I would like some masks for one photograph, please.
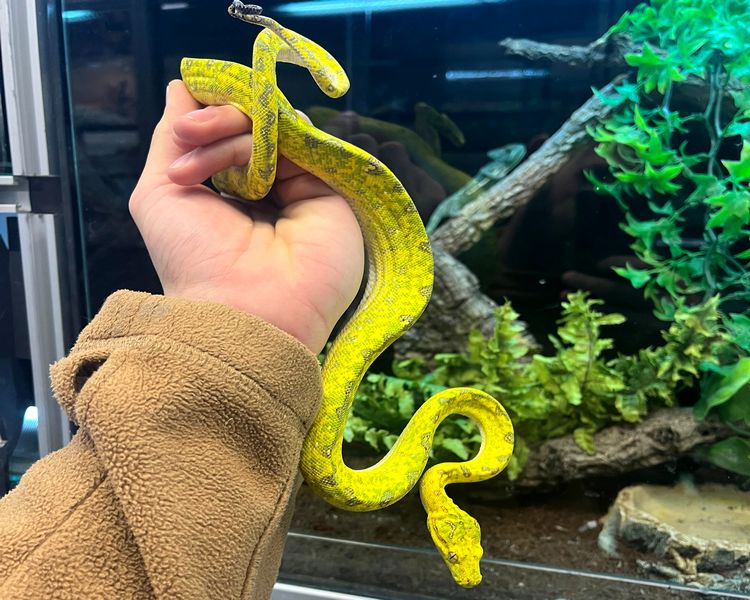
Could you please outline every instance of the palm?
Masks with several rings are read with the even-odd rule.
[[[205,299],[225,303],[254,314],[293,334],[310,346],[322,346],[328,333],[354,296],[362,275],[362,242],[359,228],[346,201],[317,179],[287,161],[280,161],[277,181],[271,195],[275,199],[252,203],[229,202],[201,184],[183,185],[206,178],[201,170],[213,166],[207,149],[206,156],[192,172],[187,166],[181,176],[157,174],[144,185],[143,178],[138,187],[145,189],[131,199],[131,206],[166,294]]]

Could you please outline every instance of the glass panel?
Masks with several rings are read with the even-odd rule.
[[[0,175],[12,174],[12,169],[8,134],[7,117],[5,99],[5,94],[2,76],[2,69],[0,66]]]
[[[155,124],[152,114],[158,114],[159,106],[154,102],[149,111],[143,111],[144,83],[138,79],[137,59],[142,68],[148,69],[151,57],[135,56],[131,4],[144,6],[151,3],[63,1],[64,38],[66,42],[75,147],[76,173],[82,224],[85,279],[89,296],[88,303],[95,311],[110,292],[122,287],[158,291],[158,282],[138,232],[129,216],[127,202],[140,170],[149,139],[141,134]]]
[[[614,577],[587,571],[552,568],[537,564],[490,558],[483,561],[483,582],[479,587],[472,589],[457,588],[434,550],[408,548],[401,546],[344,541],[329,537],[315,536],[292,532],[287,539],[280,580],[286,583],[392,600],[453,598],[476,600],[495,600],[499,598],[515,600],[594,599],[630,600],[643,597],[652,600],[682,600],[746,598],[744,594],[733,594],[654,581],[649,582],[627,577]],[[326,557],[322,560],[311,560],[310,557]]]
[[[374,463],[398,434],[414,407],[437,385],[472,385],[495,393],[509,410],[516,427],[516,453],[508,474],[486,483],[456,486],[454,499],[481,522],[487,564],[547,565],[566,571],[565,598],[607,598],[620,585],[608,576],[629,577],[623,589],[652,597],[648,580],[749,593],[747,548],[731,538],[748,531],[750,460],[748,402],[750,323],[748,319],[748,157],[747,36],[731,28],[748,17],[746,2],[654,1],[657,13],[633,0],[500,0],[325,2],[265,2],[264,13],[321,44],[342,62],[353,89],[341,100],[326,99],[301,69],[279,66],[279,86],[320,128],[375,152],[403,181],[437,245],[458,259],[439,263],[433,307],[419,322],[420,331],[395,351],[423,361],[392,364],[393,352],[378,360],[356,406],[346,460],[358,466]],[[172,2],[68,0],[64,15],[90,305],[95,310],[110,292],[121,287],[158,291],[158,282],[126,207],[164,101],[163,90],[185,55],[249,62],[254,28],[230,19],[215,0]],[[417,494],[386,510],[362,515],[332,508],[302,487],[294,520],[294,531],[331,538],[302,561],[310,573],[363,550],[339,539],[400,547],[363,554],[392,571],[379,582],[406,594],[423,594],[417,578],[405,555],[431,546]],[[437,435],[436,458],[458,460],[477,450],[476,431],[460,420]],[[692,522],[691,543],[672,547],[666,521],[673,517],[677,528]],[[524,573],[542,592],[514,597],[553,597],[542,583],[551,571],[528,569]],[[345,568],[324,581],[337,589],[358,589]],[[443,591],[425,590],[427,597],[461,597],[466,593],[446,582]],[[506,592],[514,577],[486,576]],[[300,572],[288,559],[281,574],[294,580]],[[659,514],[658,526],[645,516],[643,505]],[[603,34],[618,21],[622,31],[604,40]],[[687,515],[669,514],[676,507],[691,509]]]
[[[2,441],[0,448],[0,495],[16,484],[21,475],[39,456],[36,426],[36,410],[34,405],[26,312],[17,220],[14,216],[0,215],[0,437]]]

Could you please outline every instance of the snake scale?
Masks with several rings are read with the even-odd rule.
[[[251,200],[266,197],[274,180],[278,152],[324,181],[349,201],[362,230],[369,264],[367,284],[363,300],[332,343],[322,366],[323,404],[303,444],[300,467],[308,484],[329,503],[346,510],[369,511],[386,507],[402,498],[419,480],[421,500],[427,512],[428,530],[458,585],[470,587],[481,582],[479,563],[482,553],[479,524],[448,497],[444,489],[447,484],[482,481],[498,474],[507,465],[513,450],[513,429],[506,411],[493,397],[472,388],[451,388],[434,395],[418,409],[388,454],[372,467],[360,470],[348,468],[342,459],[342,444],[345,425],[360,381],[375,358],[419,318],[430,297],[433,280],[432,252],[422,221],[404,187],[385,165],[359,148],[320,131],[300,117],[276,85],[275,65],[279,60],[305,67],[325,94],[337,98],[346,92],[350,83],[338,62],[320,46],[261,14],[261,8],[234,0],[228,10],[231,15],[263,28],[253,44],[252,68],[223,60],[184,58],[181,63],[181,77],[195,99],[205,105],[233,105],[252,119],[253,147],[248,167],[233,167],[216,175],[213,180],[218,189],[233,196]],[[435,464],[424,473],[436,428],[445,417],[457,413],[475,420],[483,435],[478,455],[467,461]]]

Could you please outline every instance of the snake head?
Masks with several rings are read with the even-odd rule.
[[[479,524],[475,519],[454,505],[455,510],[428,515],[427,525],[434,542],[450,571],[456,583],[464,587],[472,587],[478,585],[482,578],[479,564],[483,551],[481,545]]]
[[[232,16],[239,18],[242,18],[243,16],[258,15],[262,14],[262,7],[254,4],[247,4],[239,0],[233,0],[228,9],[228,13]]]

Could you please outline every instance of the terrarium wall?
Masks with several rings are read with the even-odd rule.
[[[747,316],[750,206],[750,33],[749,0],[560,0],[326,3],[307,1],[265,3],[263,12],[328,49],[350,74],[351,90],[343,99],[329,100],[296,66],[280,65],[278,77],[282,92],[320,128],[363,148],[386,163],[408,190],[429,233],[435,256],[435,285],[430,305],[413,329],[377,360],[362,383],[347,430],[346,460],[357,467],[373,463],[390,448],[417,407],[434,391],[454,386],[472,386],[493,394],[507,408],[517,432],[514,456],[506,472],[489,482],[450,487],[451,496],[481,524],[485,556],[748,592],[750,501],[750,320]],[[127,214],[127,200],[141,168],[168,81],[177,76],[181,56],[221,58],[249,64],[254,29],[227,17],[223,6],[208,0],[165,3],[66,1],[64,15],[90,312],[119,287],[160,291],[144,247]],[[344,539],[426,548],[431,545],[417,494],[384,511],[364,515],[331,508],[303,486],[294,519],[294,530]],[[455,418],[437,431],[432,460],[464,461],[477,451],[482,436],[469,419]]]

